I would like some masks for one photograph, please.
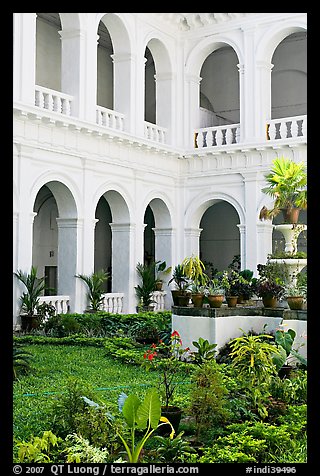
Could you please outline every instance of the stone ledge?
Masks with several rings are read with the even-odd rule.
[[[273,308],[266,308],[261,306],[257,307],[252,307],[238,306],[233,308],[223,305],[219,308],[198,308],[192,307],[172,306],[172,313],[179,316],[192,316],[196,317],[198,316],[214,318],[233,316],[257,316],[280,317],[286,320],[307,320],[307,310],[292,310],[281,307]]]

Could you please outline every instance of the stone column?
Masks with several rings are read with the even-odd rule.
[[[79,266],[78,261],[80,258],[79,250],[81,250],[81,246],[79,246],[79,239],[82,234],[83,223],[76,218],[57,218],[58,234],[58,295],[70,295],[70,312],[83,312],[87,304],[86,294],[83,290],[80,280],[75,277],[78,272]]]
[[[34,212],[20,213],[16,215],[16,222],[14,222],[14,230],[16,233],[16,239],[13,243],[18,243],[17,246],[14,258],[14,272],[20,269],[24,272],[29,273],[31,269],[32,263],[33,235],[33,228],[34,218],[38,214]],[[24,285],[15,278],[13,280],[13,321],[15,325],[17,322],[17,316],[19,315],[20,305],[20,297],[25,290]]]
[[[184,118],[185,124],[185,148],[194,148],[195,141],[194,130],[199,127],[200,121],[200,83],[202,78],[200,76],[192,75],[187,75],[186,82],[185,109],[186,113]]]
[[[36,61],[36,13],[13,13],[13,31],[14,35],[13,44],[13,97],[14,101],[19,101],[33,106],[35,102]]]
[[[256,208],[257,198],[257,172],[247,172],[243,173],[244,183],[244,192],[245,196],[244,198],[245,220],[245,232],[243,237],[245,241],[244,260],[241,264],[242,269],[250,269],[255,273],[257,261],[257,251],[258,243],[257,230],[256,226],[257,220],[257,212]]]
[[[271,118],[271,71],[274,65],[265,61],[257,61],[256,65],[255,94],[256,101],[255,102],[255,137],[257,141],[265,142],[267,137],[266,126],[267,121]]]
[[[155,237],[155,261],[166,261],[167,268],[168,267],[172,266],[173,259],[172,254],[172,247],[174,232],[173,228],[153,228],[154,233]],[[172,304],[171,291],[168,285],[168,282],[172,275],[171,274],[166,277],[166,282],[163,283],[163,290],[167,293],[165,297],[165,308],[170,309]]]
[[[202,230],[201,228],[186,228],[185,231],[185,248],[186,250],[185,257],[190,256],[193,254],[196,256],[199,256],[200,246],[199,242],[200,234]]]
[[[156,86],[156,125],[167,128],[166,139],[165,143],[172,144],[172,139],[175,135],[175,131],[173,129],[174,122],[173,119],[173,73],[168,73],[164,74],[155,74]]]
[[[258,243],[257,252],[257,264],[265,264],[267,260],[267,256],[272,253],[272,238],[273,230],[274,226],[270,220],[257,223],[257,245]]]
[[[97,80],[97,45],[98,35],[87,35],[85,31],[77,30],[64,30],[59,32],[61,37],[62,46],[61,51],[61,86],[62,92],[74,96],[72,115],[91,122],[96,122],[96,102]]]
[[[135,285],[135,269],[136,263],[134,263],[134,244],[135,226],[128,223],[110,223],[112,234],[112,292],[123,292],[124,294],[123,311],[131,313],[136,311],[136,300],[134,287]]]
[[[240,255],[241,269],[245,269],[248,268],[253,270],[253,267],[249,268],[249,266],[247,266],[247,262],[246,243],[246,225],[242,224],[237,225],[238,229],[239,227],[240,237]]]
[[[131,54],[113,54],[111,56],[113,61],[114,79],[114,110],[123,114],[125,114],[124,126],[124,130],[130,133],[134,133],[134,112],[135,90],[135,84],[134,80],[136,72],[136,57]]]

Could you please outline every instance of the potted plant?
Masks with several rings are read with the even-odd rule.
[[[182,348],[182,342],[178,331],[173,331],[170,336],[170,339],[167,343],[161,340],[157,344],[153,343],[143,356],[144,360],[142,366],[149,370],[152,368],[160,370],[159,379],[159,388],[162,404],[162,409],[161,414],[169,420],[177,434],[182,414],[181,408],[173,404],[174,394],[178,384],[178,375],[181,369],[182,357],[189,353],[189,349]],[[171,427],[164,425],[162,428],[162,433],[171,433]]]
[[[92,312],[94,313],[99,311],[102,307],[104,298],[103,294],[105,293],[104,286],[105,282],[109,279],[109,273],[102,269],[98,271],[94,272],[90,275],[86,275],[80,274],[75,276],[84,281],[88,288],[87,297],[89,301],[89,305],[90,305],[89,309],[86,309],[85,312]]]
[[[182,266],[184,274],[190,281],[198,285],[205,285],[208,280],[208,276],[205,272],[205,266],[198,256],[192,255],[185,258],[182,262]]]
[[[220,280],[216,277],[211,280],[207,283],[205,293],[210,306],[210,307],[215,308],[220,308],[222,304],[225,299],[225,290]]]
[[[244,279],[239,282],[239,287],[238,304],[240,304],[251,299],[254,293],[253,280],[253,271],[249,269],[245,269],[240,271],[239,270],[239,275]]]
[[[167,261],[156,261],[155,266],[155,290],[160,291],[162,290],[163,285],[164,277],[171,273],[172,267],[167,267],[166,262]]]
[[[150,264],[137,262],[136,269],[138,275],[140,279],[140,284],[135,286],[135,290],[138,301],[137,312],[144,311],[148,311],[153,310],[153,305],[155,302],[153,298],[153,293],[156,287],[155,268],[155,262],[151,262]]]
[[[303,309],[303,306],[306,298],[307,290],[305,285],[297,283],[289,283],[285,288],[284,295],[291,310],[299,310]]]
[[[295,329],[289,329],[286,331],[283,329],[277,329],[275,333],[275,343],[277,347],[278,352],[273,355],[273,362],[278,372],[279,377],[282,378],[288,377],[294,367],[294,362],[297,363],[298,362],[307,368],[307,359],[303,357],[302,353],[299,353],[299,349],[293,349],[294,342],[296,335]],[[301,344],[300,347],[305,344]]]
[[[178,296],[184,296],[186,293],[189,287],[189,282],[184,272],[184,270],[182,264],[178,264],[174,267],[172,277],[169,281],[168,284],[174,282],[174,284],[175,288],[171,290],[172,298],[173,298],[173,302],[175,306],[179,305],[179,301]]]
[[[285,287],[285,283],[287,279],[287,272],[285,268],[281,264],[267,261],[267,264],[258,264],[257,267],[259,275],[259,278],[255,280],[254,289],[255,294],[262,299],[264,307],[276,307],[277,303],[284,295]]]
[[[27,292],[23,292],[20,298],[20,307],[21,329],[23,331],[29,331],[38,327],[39,327],[43,315],[37,312],[39,305],[40,298],[46,286],[45,283],[45,277],[37,278],[37,267],[31,266],[30,274],[19,270],[13,275],[21,282],[23,283]]]
[[[271,219],[278,215],[282,210],[285,223],[290,223],[294,224],[298,223],[299,211],[307,208],[307,177],[306,166],[304,162],[297,163],[284,157],[280,157],[273,160],[273,165],[270,172],[264,176],[268,185],[261,190],[274,199],[274,203],[272,209],[268,210],[264,205],[260,212],[260,219]]]
[[[202,307],[205,295],[205,286],[198,283],[191,283],[190,287],[191,297],[192,302],[195,308],[196,307]]]

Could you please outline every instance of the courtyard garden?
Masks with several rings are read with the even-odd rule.
[[[171,312],[143,312],[128,315],[99,312],[95,313],[57,315],[49,317],[38,330],[17,333],[14,337],[14,388],[13,405],[14,439],[13,456],[14,462],[93,463],[105,462],[214,463],[307,463],[307,367],[305,359],[298,359],[290,374],[284,377],[279,371],[294,346],[294,332],[279,329],[274,333],[260,333],[248,332],[231,340],[217,352],[215,344],[209,343],[204,336],[194,343],[196,351],[182,347],[179,334],[171,329]],[[167,412],[172,406],[178,414],[178,422]]]

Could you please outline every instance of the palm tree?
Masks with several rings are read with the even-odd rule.
[[[100,310],[104,299],[103,295],[105,291],[104,288],[104,284],[109,277],[109,273],[102,269],[93,273],[89,275],[80,274],[76,276],[85,282],[88,288],[87,296],[89,300],[90,304],[90,309],[95,312]]]
[[[273,166],[268,174],[264,175],[268,185],[262,189],[262,192],[270,196],[274,199],[274,203],[273,208],[269,210],[264,206],[260,212],[260,219],[271,219],[278,215],[281,210],[286,210],[288,214],[291,209],[307,209],[307,177],[306,166],[304,162],[296,163],[292,160],[281,157],[273,160]],[[285,213],[285,222],[287,217]]]
[[[13,346],[13,379],[15,380],[20,376],[18,375],[26,373],[31,370],[30,369],[30,361],[32,358],[32,353],[29,352],[22,348],[20,344],[16,343]]]

